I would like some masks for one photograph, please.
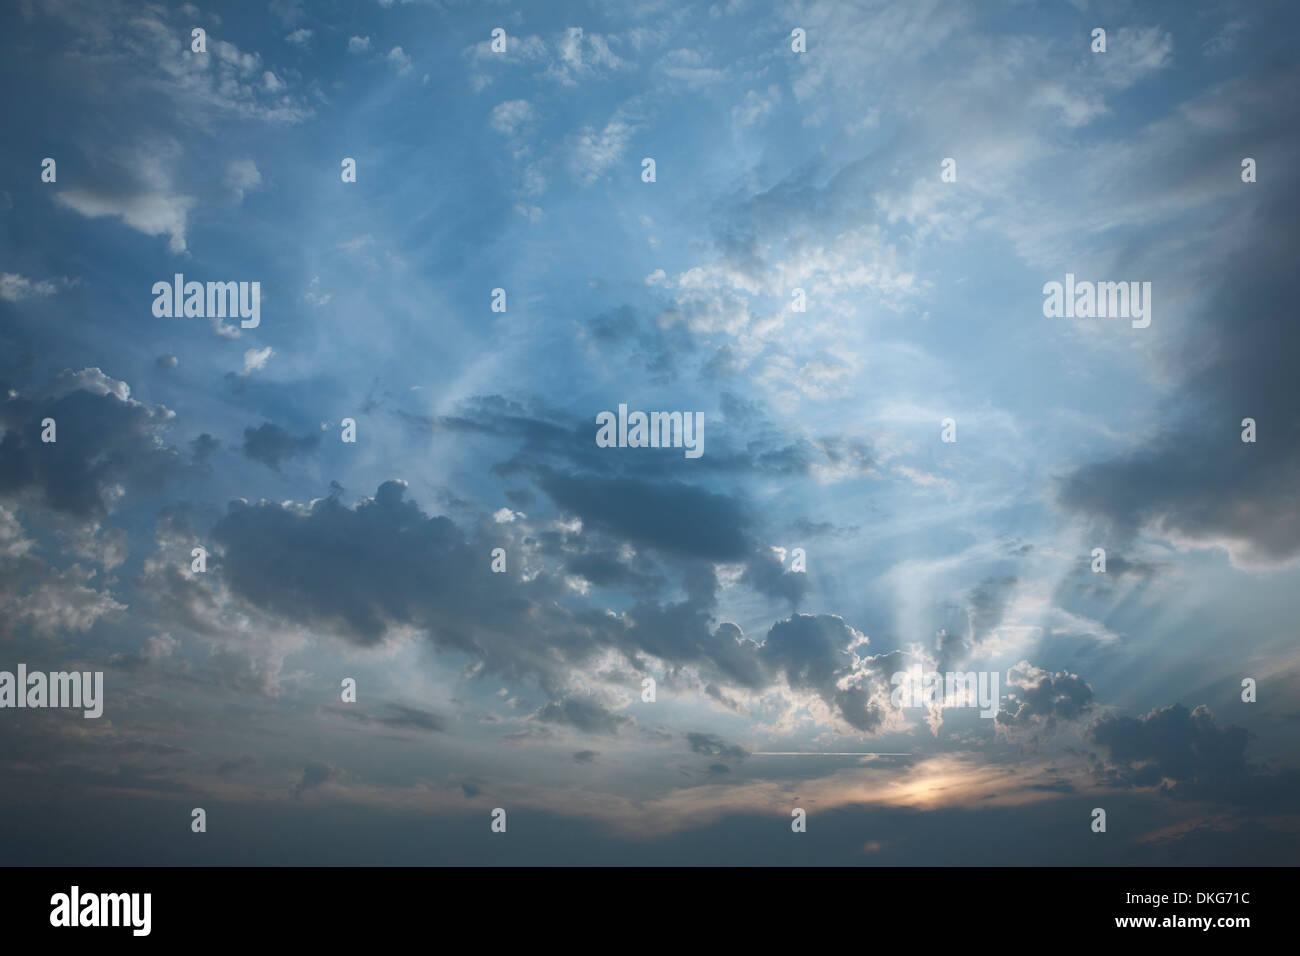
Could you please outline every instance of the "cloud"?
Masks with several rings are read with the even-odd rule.
[[[309,284],[308,291],[304,293],[304,297],[309,303],[318,308],[322,307],[328,304],[332,297],[332,293],[322,293],[318,291],[320,287],[320,277],[315,275]]]
[[[412,71],[412,62],[410,56],[405,53],[401,46],[395,46],[387,53],[385,58],[392,67],[401,75],[405,75]]]
[[[300,798],[302,794],[312,789],[317,788],[333,780],[339,779],[342,775],[338,768],[326,763],[318,761],[314,761],[306,765],[300,779],[292,788],[291,792],[295,798]]]
[[[351,36],[347,42],[347,49],[349,53],[356,54],[363,54],[369,52],[371,48],[371,41],[369,36]]]
[[[583,128],[572,140],[568,150],[570,168],[574,176],[589,186],[600,179],[616,164],[623,160],[633,134],[640,125],[628,114],[621,111],[616,113],[600,128],[589,126]],[[628,170],[628,177],[639,175],[639,170]]]
[[[780,88],[772,84],[764,94],[751,89],[746,94],[742,103],[732,107],[731,114],[733,123],[738,127],[745,128],[756,126],[769,117],[781,102]]]
[[[546,75],[564,85],[576,85],[578,80],[599,77],[622,68],[627,64],[612,51],[607,36],[585,33],[582,27],[568,27],[559,37],[555,44],[556,59],[549,65]]]
[[[277,17],[284,26],[288,26],[301,20],[304,14],[301,0],[271,0],[269,7],[271,13]]]
[[[148,236],[169,236],[168,249],[177,254],[187,251],[186,226],[188,214],[197,202],[193,197],[178,195],[127,195],[100,193],[80,188],[60,190],[55,197],[55,202],[87,218],[118,217],[128,226]]]
[[[77,284],[75,280],[63,278],[55,280],[33,280],[16,273],[0,273],[0,300],[15,302],[29,298],[53,295],[62,288]]]
[[[575,694],[571,676],[600,655],[616,652],[641,671],[647,655],[673,666],[692,665],[723,683],[758,689],[771,685],[770,665],[782,666],[808,651],[796,634],[787,643],[779,626],[765,651],[732,624],[712,625],[718,582],[710,566],[684,557],[683,600],[671,604],[639,599],[619,617],[579,603],[568,582],[569,566],[596,543],[577,530],[545,536],[561,567],[532,566],[525,577],[489,574],[481,558],[497,546],[506,547],[515,568],[535,561],[524,542],[537,532],[487,520],[476,527],[480,536],[471,539],[447,517],[427,517],[406,496],[403,482],[381,484],[374,497],[347,508],[334,495],[306,505],[234,502],[208,535],[219,547],[220,573],[182,586],[185,591],[217,580],[235,598],[264,614],[310,631],[335,635],[357,645],[375,647],[413,630],[426,636],[438,650],[459,652],[472,661],[474,674],[534,680],[551,700],[536,716],[545,723],[566,723],[593,732],[611,732],[624,720],[587,693]],[[860,686],[867,679],[861,663],[844,653],[828,665],[843,689],[824,689],[861,728],[876,726]],[[861,636],[828,619],[821,624],[849,644]],[[174,604],[180,597],[164,597],[182,582],[159,582],[160,598]],[[791,663],[794,684],[805,685]],[[198,594],[183,600],[194,606]],[[347,540],[346,550],[332,546]]]
[[[772,626],[759,652],[763,663],[781,674],[792,691],[812,691],[825,703],[835,707],[840,717],[854,730],[874,734],[900,719],[896,708],[891,707],[889,677],[900,668],[901,656],[896,653],[865,657],[856,652],[869,643],[869,639],[835,615],[796,615]]]
[[[225,187],[233,193],[238,200],[242,200],[246,191],[262,184],[262,177],[253,160],[249,159],[236,159],[229,164],[224,182]]]
[[[1168,67],[1172,63],[1173,41],[1169,33],[1157,27],[1121,27],[1108,36],[1108,49],[1104,75],[1106,82],[1125,89],[1149,74]]]
[[[49,4],[41,12],[58,19],[64,48],[51,50],[50,55],[68,54],[61,59],[73,80],[92,90],[110,90],[118,105],[158,112],[160,98],[169,106],[167,119],[182,124],[208,125],[222,116],[293,125],[312,115],[304,97],[281,88],[269,89],[262,83],[261,56],[255,52],[245,52],[227,40],[208,35],[208,53],[192,53],[186,24],[183,43],[177,29],[165,21],[163,8],[145,8],[119,0],[108,0],[94,4]]]
[[[728,497],[678,482],[652,483],[630,478],[607,479],[593,476],[547,473],[542,476],[539,485],[561,509],[629,541],[670,552],[724,561],[745,558],[750,550],[745,531],[749,522],[739,504]]]
[[[162,435],[174,416],[165,406],[147,406],[130,398],[128,385],[110,378],[97,368],[87,368],[75,373],[66,369],[49,391],[49,397],[38,401],[14,394],[0,404],[0,498],[31,502],[83,520],[105,517],[119,500],[129,494],[155,495],[187,466],[177,449],[163,443]],[[45,443],[40,440],[43,419],[54,418],[56,442]]]
[[[1101,780],[1110,785],[1141,788],[1156,787],[1164,794],[1180,799],[1217,801],[1254,808],[1263,812],[1286,812],[1294,808],[1294,795],[1300,784],[1300,771],[1290,768],[1275,772],[1247,761],[1246,751],[1252,735],[1240,726],[1221,727],[1208,707],[1201,705],[1189,711],[1184,705],[1178,704],[1155,709],[1140,718],[1105,716],[1090,729],[1090,739],[1106,751],[1107,762],[1096,771]]]
[[[726,743],[722,738],[715,734],[702,732],[688,732],[686,738],[693,753],[714,757],[720,756],[725,758],[739,760],[748,757],[749,753],[742,747]]]
[[[788,570],[779,558],[770,550],[756,549],[746,566],[742,580],[756,590],[767,595],[788,601],[793,608],[800,604],[810,587],[807,573]]]
[[[338,706],[332,712],[367,726],[376,726],[396,730],[430,733],[443,733],[447,731],[448,721],[440,715],[430,711],[393,702],[387,702],[384,706],[384,712],[377,716],[372,715],[358,709],[354,705]]]
[[[571,726],[585,733],[616,734],[621,726],[629,722],[629,718],[612,712],[598,702],[589,698],[567,697],[561,700],[549,702],[535,714],[536,719],[544,722]]]
[[[1300,352],[1300,335],[1290,313],[1293,271],[1287,250],[1293,210],[1300,207],[1300,191],[1291,183],[1280,186],[1284,193],[1251,208],[1245,228],[1233,232],[1239,244],[1222,254],[1222,268],[1206,278],[1212,287],[1200,296],[1205,305],[1194,309],[1189,339],[1177,352],[1179,384],[1160,431],[1137,448],[1078,467],[1058,482],[1059,502],[1069,510],[1094,517],[1120,537],[1146,532],[1184,547],[1222,547],[1239,567],[1277,566],[1300,558],[1300,500],[1293,492],[1300,480],[1300,446],[1289,439],[1293,422],[1300,419],[1300,392],[1293,387],[1288,357]],[[1253,445],[1241,442],[1242,420],[1249,417],[1258,422],[1258,440]],[[1243,323],[1225,324],[1218,318],[1229,313],[1249,317]]]
[[[1094,707],[1094,693],[1091,687],[1078,676],[1067,672],[1050,673],[1032,665],[1027,661],[1022,661],[1009,669],[1006,688],[1007,706],[995,715],[995,723],[1000,727],[1015,727],[1032,726],[1053,729],[1059,721],[1074,721],[1086,715]]]
[[[261,462],[278,471],[283,461],[308,455],[319,447],[321,439],[319,432],[310,433],[300,437],[295,437],[279,426],[269,423],[265,423],[257,428],[246,428],[244,432],[243,452],[250,459]]]
[[[259,349],[247,349],[243,355],[243,368],[240,374],[245,377],[251,375],[255,371],[259,371],[265,368],[274,351],[270,345]]]
[[[490,118],[491,125],[499,132],[507,136],[514,136],[520,133],[524,127],[532,123],[536,117],[536,112],[530,101],[520,99],[501,102],[493,109]]]
[[[50,638],[69,632],[85,632],[101,618],[125,610],[126,606],[117,601],[109,592],[94,587],[95,571],[75,563],[61,570],[48,565],[38,557],[36,541],[28,537],[15,511],[0,505],[0,634],[9,637],[26,630],[39,637]],[[100,558],[106,569],[121,558]]]

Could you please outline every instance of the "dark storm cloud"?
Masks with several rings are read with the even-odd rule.
[[[1144,448],[1122,456],[1085,465],[1065,478],[1059,487],[1060,500],[1067,508],[1096,516],[1120,534],[1130,535],[1149,525],[1199,540],[1227,539],[1246,543],[1252,558],[1279,562],[1300,553],[1300,412],[1300,388],[1294,366],[1300,351],[1300,328],[1294,320],[1297,242],[1294,224],[1300,216],[1300,193],[1294,183],[1277,183],[1267,200],[1259,201],[1246,228],[1233,230],[1245,243],[1222,261],[1218,286],[1195,321],[1179,363],[1183,383],[1167,412],[1165,429]],[[1258,422],[1257,443],[1241,442],[1242,420],[1248,417]]]
[[[439,647],[464,651],[506,674],[553,674],[555,649],[533,634],[540,625],[552,641],[580,656],[603,638],[580,624],[554,601],[560,587],[545,574],[528,583],[489,572],[490,546],[474,546],[450,518],[426,516],[413,501],[406,500],[404,483],[389,481],[379,487],[374,498],[349,508],[333,497],[318,500],[308,509],[292,509],[268,501],[252,505],[234,501],[212,531],[212,539],[222,548],[225,580],[236,594],[265,611],[301,622],[324,625],[357,644],[373,645],[382,641],[392,623],[411,624],[427,629]],[[531,626],[522,625],[530,611],[538,615]]]
[[[1089,732],[1092,740],[1105,749],[1109,763],[1098,771],[1104,782],[1129,787],[1159,787],[1165,794],[1188,799],[1217,801],[1263,811],[1289,812],[1294,809],[1296,792],[1300,792],[1300,772],[1290,769],[1277,772],[1248,761],[1246,751],[1252,734],[1240,726],[1220,726],[1211,711],[1202,704],[1191,711],[1177,703],[1137,718],[1107,716],[1097,722]]]
[[[308,455],[319,447],[321,438],[319,433],[310,433],[296,438],[280,426],[270,423],[265,423],[256,428],[246,428],[244,434],[243,453],[250,459],[261,462],[278,471],[281,462],[289,459]]]
[[[635,671],[644,669],[638,656],[652,653],[673,665],[698,663],[714,677],[752,687],[766,683],[753,642],[743,640],[734,626],[711,627],[718,582],[708,562],[681,560],[684,600],[666,605],[646,599],[635,603],[620,620],[598,607],[582,607],[561,574],[542,572],[527,578],[490,572],[490,551],[496,545],[515,547],[504,535],[509,526],[484,524],[473,540],[448,518],[424,515],[400,482],[385,482],[372,498],[349,508],[333,496],[299,507],[270,502],[233,502],[209,535],[218,548],[210,565],[236,598],[296,626],[310,626],[366,647],[381,643],[395,624],[413,626],[426,633],[437,649],[460,652],[483,665],[482,672],[517,680],[532,679],[556,701],[563,699],[571,670],[602,650],[620,651]],[[151,596],[158,607],[186,626],[203,631],[217,599],[207,584],[168,568],[152,582]],[[589,538],[585,533],[557,543],[561,560],[580,555]]]
[[[1165,779],[1192,782],[1219,774],[1245,774],[1247,766],[1245,756],[1248,734],[1243,727],[1218,727],[1211,711],[1203,705],[1191,711],[1179,704],[1152,711],[1141,718],[1107,716],[1098,721],[1090,731],[1092,740],[1106,749],[1121,782],[1135,786],[1155,786]]]
[[[77,373],[64,372],[53,396],[43,400],[16,396],[0,402],[0,495],[34,499],[46,507],[82,519],[101,518],[110,511],[118,486],[135,496],[157,494],[187,463],[176,448],[162,444],[158,437],[171,415],[160,406],[151,408],[127,397],[125,385],[111,381],[96,368]],[[42,419],[55,419],[56,442],[42,443]]]
[[[490,539],[471,539],[448,518],[424,515],[400,482],[385,482],[372,498],[349,508],[333,496],[302,507],[269,502],[233,502],[209,535],[219,548],[214,571],[236,597],[275,617],[331,633],[364,647],[381,643],[394,625],[414,626],[426,633],[437,649],[461,652],[480,664],[479,672],[535,682],[551,699],[535,715],[543,723],[562,723],[588,733],[613,733],[626,719],[593,700],[572,697],[568,690],[570,673],[600,653],[620,652],[633,674],[645,671],[645,654],[663,661],[671,668],[695,665],[708,682],[764,690],[780,675],[796,690],[816,692],[858,730],[875,731],[885,715],[883,681],[897,666],[886,655],[857,662],[850,648],[859,638],[839,617],[798,615],[774,625],[763,645],[746,637],[734,623],[716,623],[719,583],[711,561],[677,555],[683,597],[671,603],[640,599],[616,617],[598,607],[584,607],[559,574],[539,573],[527,579],[489,572]],[[201,626],[213,597],[197,580],[174,574],[159,583],[156,601],[178,607],[187,621]],[[632,493],[625,498],[591,483],[571,500],[588,521],[595,513],[622,527],[613,505],[643,500]],[[708,506],[738,522],[741,514],[719,497],[678,485],[661,494],[703,520]],[[586,533],[557,542],[562,559],[583,555],[583,546],[603,547]],[[632,520],[624,529],[640,544],[642,534],[664,538],[665,532]],[[680,549],[696,543],[688,533],[666,532]],[[607,481],[618,493],[640,488],[619,480]],[[511,526],[483,524],[478,533],[502,533]]]

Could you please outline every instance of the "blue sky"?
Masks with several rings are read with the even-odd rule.
[[[24,862],[1279,863],[1297,855],[1297,393],[1292,374],[1298,87],[1287,4],[950,2],[639,4],[297,3],[210,6],[26,1],[6,8],[0,42],[5,137],[0,170],[0,666],[105,671],[106,715],[3,710],[6,856]],[[904,667],[1001,674],[1001,713],[896,708],[889,675]],[[190,281],[260,281],[261,323],[153,316],[151,287],[178,272]],[[596,447],[595,416],[618,408],[704,413],[704,451]],[[1044,317],[1044,283],[1079,280],[1151,282],[1151,320]],[[196,843],[187,821],[200,805],[224,842]],[[775,751],[905,753],[908,757],[765,757]],[[494,807],[511,814],[506,836],[487,829]],[[808,810],[808,833],[790,833],[791,808]],[[206,573],[190,570],[194,546],[210,551]],[[39,441],[44,417],[57,419],[58,442]],[[1108,832],[1089,830],[1094,807],[1108,810]],[[357,702],[340,700],[342,678],[357,679]],[[1257,420],[1258,441],[1241,442],[1242,418]]]

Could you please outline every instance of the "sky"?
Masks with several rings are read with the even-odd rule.
[[[1294,864],[1300,856],[1300,506],[1300,389],[1294,376],[1300,84],[1294,4],[1177,2],[584,2],[533,4],[332,0],[211,5],[20,0],[0,17],[0,671],[103,673],[103,710],[0,707],[0,861],[23,864],[1027,865]],[[181,281],[259,283],[259,317],[159,314],[154,288]],[[602,412],[698,415],[701,452],[598,441]],[[1051,283],[1134,282],[1148,316],[1051,315]],[[899,673],[997,675],[990,708],[899,699]]]

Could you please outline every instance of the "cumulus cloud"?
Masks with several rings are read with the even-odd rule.
[[[36,503],[83,520],[103,517],[125,494],[155,494],[187,465],[177,449],[165,444],[161,437],[174,416],[165,406],[147,406],[130,398],[126,383],[111,379],[96,367],[74,372],[67,370],[57,379],[44,402],[13,394],[0,404],[0,497]],[[43,419],[54,419],[56,442],[42,443]]]
[[[1090,728],[1090,739],[1105,750],[1106,761],[1096,769],[1098,777],[1108,784],[1129,787],[1153,787],[1177,799],[1212,800],[1274,812],[1288,810],[1294,806],[1294,795],[1300,783],[1300,772],[1292,768],[1276,770],[1250,762],[1246,752],[1252,735],[1240,726],[1221,726],[1207,706],[1200,705],[1191,710],[1180,704],[1157,708],[1138,718],[1107,715]]]
[[[1074,721],[1085,715],[1094,707],[1094,694],[1092,688],[1077,675],[1066,672],[1050,673],[1032,665],[1027,661],[1022,661],[1008,670],[1006,690],[1007,705],[995,715],[995,723],[1000,727],[1042,727],[1050,730],[1060,721]]]
[[[797,615],[773,625],[759,651],[762,661],[781,675],[791,689],[815,693],[824,703],[835,707],[840,717],[853,729],[867,733],[877,733],[890,722],[898,722],[898,710],[892,706],[889,678],[898,668],[902,656],[896,653],[868,656],[858,653],[870,640],[835,615]]]

